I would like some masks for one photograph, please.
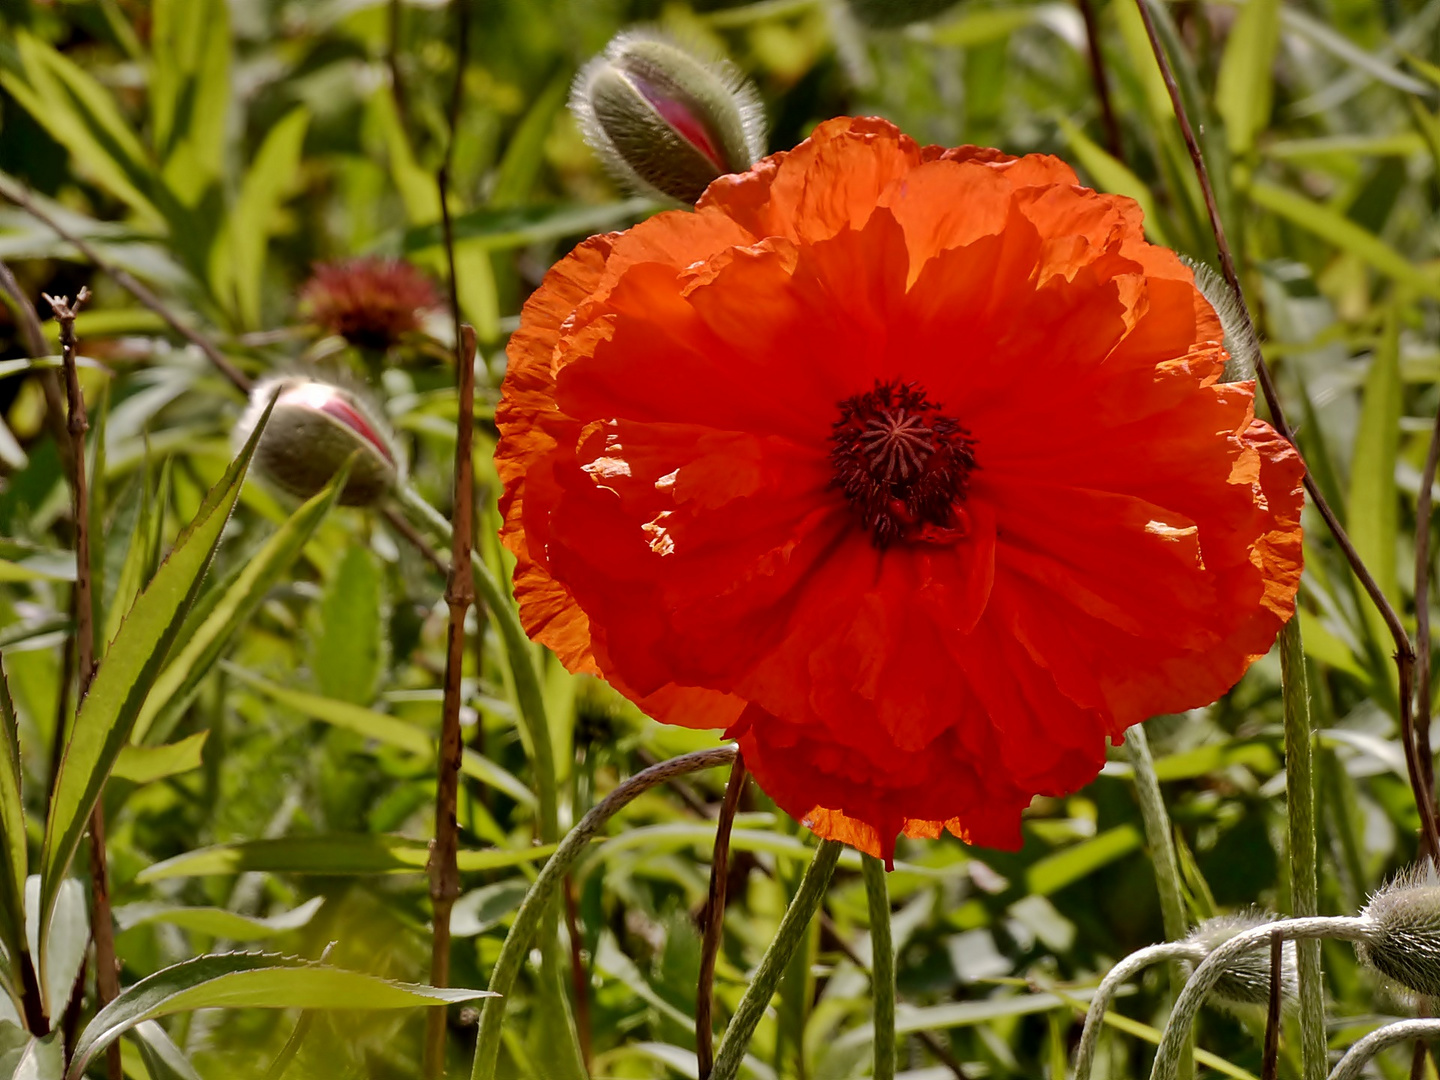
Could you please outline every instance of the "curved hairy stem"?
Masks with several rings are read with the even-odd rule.
[[[1204,1000],[1234,959],[1246,953],[1269,945],[1275,933],[1283,934],[1285,939],[1297,941],[1326,938],[1364,941],[1373,931],[1374,921],[1363,917],[1311,917],[1270,922],[1241,933],[1216,947],[1190,978],[1178,998],[1164,1030],[1151,1073],[1151,1080],[1174,1080],[1181,1060],[1189,1058],[1189,1043],[1195,1019]]]
[[[695,752],[657,764],[629,778],[598,803],[573,827],[541,870],[517,912],[491,976],[489,990],[502,996],[487,998],[482,1006],[475,1056],[471,1071],[472,1080],[495,1080],[501,1029],[508,994],[513,988],[531,944],[558,887],[579,856],[615,813],[646,791],[670,779],[704,769],[731,764],[738,754],[734,745],[714,749]]]
[[[777,934],[766,951],[722,1039],[711,1080],[735,1080],[754,1031],[771,1000],[783,973],[821,903],[843,846],[836,840],[823,840],[804,875],[797,893],[783,916]]]
[[[1365,1065],[1377,1054],[1394,1045],[1413,1039],[1432,1039],[1440,1037],[1440,1019],[1417,1019],[1402,1021],[1384,1026],[1366,1036],[1351,1047],[1329,1076],[1329,1080],[1359,1080]]]
[[[862,856],[862,869],[866,889],[870,920],[872,955],[872,986],[874,1002],[874,1080],[894,1080],[896,1065],[896,1045],[895,1016],[896,999],[894,949],[891,931],[891,910],[884,868],[879,860],[867,854]]]
[[[1120,988],[1146,967],[1165,961],[1200,961],[1204,951],[1190,942],[1177,941],[1157,944],[1140,949],[1119,961],[1104,977],[1090,1003],[1084,1023],[1075,1061],[1075,1080],[1089,1080],[1104,1018]]]
[[[708,1080],[713,1066],[713,982],[716,963],[723,934],[728,873],[729,842],[734,819],[748,774],[742,756],[737,753],[728,782],[717,823],[712,859],[699,971],[697,982],[696,1031],[697,1073],[699,1080]]]

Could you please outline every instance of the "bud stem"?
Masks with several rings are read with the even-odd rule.
[[[1381,1027],[1354,1044],[1344,1056],[1331,1074],[1329,1080],[1359,1080],[1366,1064],[1376,1055],[1394,1045],[1413,1039],[1425,1040],[1440,1037],[1440,1019],[1413,1019],[1398,1022]]]
[[[872,957],[872,987],[874,1002],[874,1080],[894,1080],[896,1063],[895,1013],[896,997],[894,951],[891,930],[891,911],[884,865],[875,857],[863,853],[862,866],[870,917]]]
[[[672,778],[733,762],[738,751],[732,744],[711,750],[699,751],[656,764],[629,778],[593,807],[567,835],[544,865],[517,912],[492,973],[489,990],[500,996],[487,998],[483,1003],[471,1080],[495,1080],[502,1025],[506,1003],[536,933],[550,908],[557,888],[580,855],[614,815],[645,791]]]
[[[1186,941],[1172,941],[1149,946],[1135,951],[1118,962],[1106,975],[1099,985],[1087,1011],[1076,1056],[1074,1080],[1089,1080],[1104,1018],[1120,987],[1145,968],[1157,962],[1198,960],[1196,945]]]
[[[1176,1080],[1180,1059],[1189,1057],[1189,1044],[1194,1022],[1203,1001],[1235,959],[1246,952],[1267,946],[1276,932],[1288,940],[1302,941],[1329,938],[1355,941],[1369,939],[1375,931],[1376,921],[1367,917],[1334,916],[1287,919],[1265,924],[1239,934],[1215,948],[1193,974],[1178,997],[1161,1039],[1149,1080]]]

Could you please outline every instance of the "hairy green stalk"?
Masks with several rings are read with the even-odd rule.
[[[880,860],[867,854],[862,856],[862,869],[869,909],[872,955],[872,981],[874,1021],[874,1062],[873,1075],[876,1080],[894,1080],[896,1064],[895,1008],[896,1004],[894,949],[891,931],[891,908],[884,868]]]
[[[1318,915],[1316,812],[1313,755],[1314,734],[1311,726],[1309,696],[1299,618],[1292,618],[1281,631],[1280,650],[1284,707],[1284,728],[1287,792],[1288,840],[1291,880],[1292,914],[1301,918]],[[1328,1062],[1321,969],[1321,947],[1318,939],[1297,941],[1302,1070],[1303,1080],[1325,1080]]]
[[[1076,1054],[1074,1080],[1089,1080],[1091,1073],[1104,1017],[1120,988],[1143,969],[1155,963],[1168,961],[1176,965],[1183,961],[1198,959],[1199,949],[1191,942],[1177,941],[1163,943],[1142,948],[1120,960],[1104,977],[1090,1003],[1083,1026],[1081,1040]]]
[[[790,958],[801,943],[812,919],[820,906],[843,846],[836,840],[823,840],[804,875],[798,890],[782,919],[776,935],[767,949],[722,1039],[711,1076],[712,1080],[735,1080],[755,1029],[769,1004]],[[877,1047],[880,1034],[877,1026]]]
[[[1143,725],[1137,724],[1126,730],[1125,746],[1133,768],[1135,786],[1148,846],[1153,859],[1164,928],[1167,938],[1176,942],[1188,933],[1189,925],[1181,889],[1177,855],[1170,820],[1164,803],[1147,738]]]
[[[615,813],[646,791],[667,780],[696,771],[731,764],[738,753],[734,745],[696,752],[656,764],[627,779],[596,805],[570,831],[541,870],[517,912],[491,976],[489,989],[502,996],[487,998],[482,1006],[475,1054],[471,1074],[472,1080],[495,1080],[503,1019],[507,1001],[532,943],[558,893],[558,887],[580,855]]]
[[[1330,1080],[1360,1080],[1366,1064],[1376,1055],[1393,1046],[1413,1039],[1426,1040],[1440,1038],[1440,1019],[1412,1019],[1389,1024],[1372,1032],[1354,1044],[1344,1056],[1331,1074]]]

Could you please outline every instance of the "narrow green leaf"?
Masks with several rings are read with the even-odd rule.
[[[323,695],[358,705],[367,705],[373,701],[379,685],[386,641],[383,622],[383,576],[375,555],[369,548],[356,544],[347,549],[326,585],[318,609],[318,627],[313,637],[310,664]]]
[[[1025,879],[1027,891],[1032,894],[1048,895],[1084,877],[1115,860],[1140,849],[1143,845],[1143,837],[1133,825],[1126,824],[1112,828],[1090,839],[1038,860],[1027,869]]]
[[[114,916],[118,930],[122,932],[149,924],[162,923],[209,936],[237,941],[253,941],[298,929],[307,925],[325,901],[317,896],[290,911],[263,918],[242,915],[222,908],[184,906],[150,903],[131,904],[115,909]]]
[[[1215,108],[1225,122],[1225,134],[1232,154],[1241,158],[1255,146],[1255,138],[1270,121],[1270,106],[1274,98],[1275,51],[1280,47],[1280,0],[1247,0],[1229,33],[1215,86]]]
[[[210,275],[215,291],[234,312],[241,327],[259,327],[261,283],[268,243],[273,234],[276,212],[295,187],[299,171],[302,147],[310,120],[309,111],[301,106],[290,111],[269,130],[242,182],[238,199],[230,216],[225,239],[212,252]]]
[[[194,206],[199,195],[222,175],[230,98],[231,36],[228,6],[223,0],[157,0],[152,7],[150,101],[155,148],[164,164],[164,178],[186,204]]]
[[[1035,7],[1013,6],[999,9],[985,9],[969,11],[930,30],[928,36],[934,43],[953,47],[974,48],[1007,39],[1011,34],[1041,20],[1041,9]]]
[[[138,1047],[143,1062],[151,1080],[202,1080],[198,1073],[160,1025],[154,1021],[144,1021],[134,1027],[128,1035]]]
[[[1249,189],[1250,198],[1257,204],[1326,241],[1342,251],[1348,252],[1382,273],[1424,295],[1440,298],[1440,278],[1427,274],[1403,255],[1375,235],[1331,208],[1268,182],[1256,180]]]
[[[64,1054],[60,1034],[56,1031],[41,1039],[32,1038],[19,1056],[10,1080],[61,1080],[64,1068]]]
[[[231,673],[277,702],[315,720],[353,731],[366,737],[432,760],[435,753],[435,735],[397,718],[352,704],[321,696],[282,688],[234,666],[229,666]],[[505,793],[523,805],[534,808],[537,800],[532,791],[515,776],[467,747],[462,754],[461,770],[463,774]]]
[[[423,841],[388,835],[354,834],[323,834],[245,841],[197,849],[150,866],[137,875],[136,881],[142,884],[173,878],[258,872],[341,876],[389,873],[416,873],[424,871],[429,855],[429,845]],[[462,872],[472,872],[544,861],[555,849],[555,843],[516,850],[461,850],[457,861]]]
[[[27,875],[27,846],[21,786],[22,779],[17,717],[0,656],[0,943],[13,964],[25,953],[24,888]]]
[[[58,1017],[71,996],[74,985],[81,972],[89,942],[89,906],[87,889],[77,880],[69,877],[62,882],[55,902],[53,915],[42,946],[39,923],[41,881],[39,875],[30,875],[26,883],[26,934],[31,956],[41,957],[39,975],[46,1012],[52,1019]]]
[[[203,500],[199,513],[177,540],[174,549],[131,609],[109,649],[78,712],[59,768],[50,804],[41,859],[40,937],[43,949],[57,893],[104,783],[142,708],[188,609],[193,603],[240,492],[253,451],[268,417],[268,410],[243,450]]]
[[[140,504],[124,560],[120,569],[104,626],[106,643],[113,641],[120,628],[125,616],[158,567],[158,557],[165,510],[168,503],[171,477],[171,459],[166,459],[157,476],[153,479],[148,454],[140,489]]]
[[[544,148],[557,116],[563,109],[570,89],[571,71],[563,70],[556,74],[530,107],[507,146],[496,172],[495,182],[490,194],[489,205],[496,208],[517,205],[530,199],[544,160]]]
[[[302,505],[245,566],[194,632],[189,634],[181,650],[154,681],[154,688],[136,717],[132,739],[141,743],[158,718],[184,709],[200,681],[207,675],[238,628],[246,623],[281,577],[287,573],[333,505],[349,474],[348,462],[332,479],[329,485]]]
[[[1349,535],[1358,553],[1371,571],[1385,596],[1398,605],[1397,550],[1398,506],[1396,467],[1399,450],[1402,389],[1399,366],[1399,321],[1393,308],[1387,315],[1384,333],[1372,356],[1370,368],[1365,381],[1361,414],[1352,457],[1348,504]],[[1367,618],[1377,621],[1377,632],[1383,640],[1388,636],[1378,612],[1366,603]]]
[[[144,784],[201,768],[203,749],[210,731],[204,730],[176,742],[157,746],[127,745],[123,747],[112,769],[112,776],[138,784]]]
[[[8,73],[0,74],[0,81],[33,118],[70,152],[76,165],[97,183],[140,214],[157,220],[160,215],[149,193],[150,169],[145,151],[109,93],[95,79],[67,57],[21,28],[14,33],[14,44],[25,70],[25,80]]]
[[[574,205],[512,207],[499,209],[485,208],[458,215],[453,222],[456,238],[487,251],[499,251],[574,235],[588,234],[639,218],[656,208],[654,200],[633,198],[625,201],[598,206]],[[404,236],[404,249],[412,255],[438,248],[444,242],[440,225],[433,223],[410,228]]]
[[[198,957],[159,971],[128,988],[96,1015],[77,1040],[66,1080],[79,1080],[89,1062],[125,1031],[144,1021],[183,1011],[206,1008],[287,1008],[398,1009],[468,1001],[492,995],[485,991],[441,988],[394,982],[370,975],[287,957],[246,952]]]

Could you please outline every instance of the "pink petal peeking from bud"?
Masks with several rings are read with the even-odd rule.
[[[333,388],[321,383],[311,382],[292,389],[281,395],[276,405],[296,405],[320,411],[343,423],[372,444],[387,462],[394,464],[394,459],[389,447],[360,413]]]
[[[634,72],[627,72],[626,76],[638,91],[676,133],[698,150],[723,174],[731,172],[714,138],[702,120],[684,104],[675,98],[666,95],[658,88]]]

